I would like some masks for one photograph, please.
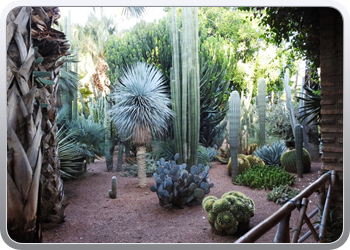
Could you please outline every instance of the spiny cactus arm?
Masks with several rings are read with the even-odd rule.
[[[238,134],[239,130],[240,112],[240,100],[239,95],[237,91],[232,91],[229,100],[229,111],[230,125],[229,123],[230,129],[229,127],[230,133],[230,145],[231,167],[231,173],[232,181],[236,181],[236,178],[238,174]]]
[[[175,116],[173,122],[174,120],[174,131],[176,151],[179,153],[179,162],[183,162],[185,161],[183,153],[184,152],[183,147],[182,140],[183,142],[182,133],[182,117],[181,113],[182,109],[182,102],[181,83],[180,74],[181,76],[180,67],[180,61],[179,40],[177,23],[176,14],[176,8],[172,6],[171,11],[171,31],[172,53],[172,65],[170,77],[171,79],[171,91],[172,105]]]
[[[303,163],[302,159],[303,149],[303,128],[300,124],[296,124],[294,129],[295,133],[295,140],[296,158],[296,163],[297,173],[298,177],[302,178],[303,176]]]
[[[294,130],[296,123],[292,101],[291,92],[289,84],[289,70],[287,67],[284,77],[284,87],[286,95],[286,106],[290,113],[291,124],[293,129],[293,136],[295,136],[295,132]]]
[[[260,78],[258,82],[258,105],[260,132],[260,143],[261,145],[265,145],[265,129],[266,109],[266,83],[265,79],[261,78]]]

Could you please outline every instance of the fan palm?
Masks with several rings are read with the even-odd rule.
[[[306,91],[306,93],[301,93],[301,96],[297,96],[297,99],[302,100],[304,101],[304,105],[300,107],[299,108],[298,118],[300,122],[304,121],[308,116],[310,118],[309,119],[306,124],[307,125],[314,121],[314,124],[319,125],[321,117],[321,96],[319,92],[320,91],[316,91],[307,85],[302,86]]]
[[[173,114],[170,108],[171,102],[167,94],[165,83],[165,79],[161,72],[154,66],[139,62],[126,68],[121,72],[119,80],[116,84],[115,89],[111,95],[115,102],[109,113],[113,122],[115,123],[117,131],[123,132],[128,137],[133,136],[133,140],[137,147],[137,158],[139,187],[147,187],[146,172],[146,144],[150,142],[153,135],[163,135],[168,127],[169,121]]]

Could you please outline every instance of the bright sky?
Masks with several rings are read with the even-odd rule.
[[[72,24],[77,23],[81,24],[81,25],[85,24],[89,13],[93,11],[93,7],[59,7],[61,12],[62,18],[65,16],[68,16],[68,11],[71,10],[71,20]],[[103,7],[103,11],[105,15],[110,16],[115,16],[116,20],[118,20],[118,29],[128,28],[140,20],[133,18],[130,20],[125,20],[125,19],[121,21],[121,7]],[[146,12],[141,19],[147,22],[152,22],[156,19],[158,19],[164,16],[165,12],[163,11],[163,7],[148,7]],[[95,7],[95,11],[96,15],[100,15],[101,7]]]

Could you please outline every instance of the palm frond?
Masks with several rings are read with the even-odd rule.
[[[127,18],[139,18],[143,16],[146,12],[146,7],[124,7],[122,11],[122,14]]]

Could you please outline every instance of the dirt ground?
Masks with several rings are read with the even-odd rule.
[[[43,243],[234,243],[242,234],[227,236],[220,236],[212,233],[206,214],[201,205],[187,207],[180,209],[161,207],[156,194],[150,191],[149,187],[154,184],[154,177],[148,178],[148,188],[139,188],[137,177],[125,177],[119,176],[124,172],[108,172],[105,162],[101,160],[97,160],[87,166],[87,171],[79,180],[64,181],[65,202],[69,203],[65,211],[65,222],[58,228],[43,231]],[[214,185],[209,194],[218,197],[231,190],[239,191],[252,198],[255,204],[255,215],[251,218],[249,228],[254,227],[279,209],[280,205],[267,201],[266,195],[270,190],[255,190],[248,187],[233,185],[227,173],[226,166],[218,162],[212,162],[212,166],[209,171],[211,181]],[[313,162],[310,173],[304,174],[303,178],[297,178],[293,186],[302,190],[318,178],[318,172],[322,164]],[[272,243],[276,232],[276,226],[259,239],[256,243]],[[117,176],[117,198],[112,200],[107,193],[111,188],[111,180],[112,176]],[[308,214],[316,208],[318,199],[316,193],[309,196]],[[291,236],[293,227],[295,227],[298,213],[295,209],[291,216],[290,227]],[[306,242],[316,243],[311,236]],[[305,225],[301,235],[309,230]],[[114,163],[118,162],[115,155]]]

